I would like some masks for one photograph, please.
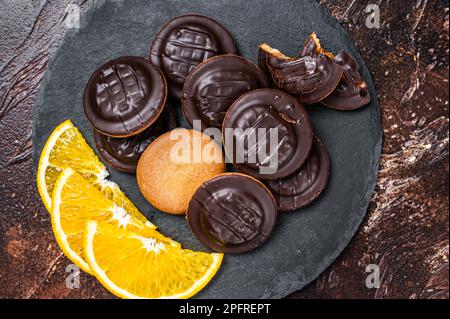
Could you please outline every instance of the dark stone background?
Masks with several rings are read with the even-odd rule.
[[[365,26],[366,6],[374,0],[321,0],[322,4],[338,19],[354,40],[372,75],[379,95],[384,135],[383,153],[376,191],[368,213],[357,234],[341,256],[317,280],[301,291],[293,294],[291,298],[449,298],[448,227],[449,161],[448,105],[449,37],[448,0],[416,0],[378,1],[381,12],[381,29],[369,29]],[[31,146],[32,112],[39,87],[50,57],[62,40],[66,7],[70,3],[79,4],[83,12],[92,5],[92,0],[79,1],[61,0],[0,0],[0,269],[0,298],[107,298],[112,297],[102,286],[88,276],[82,274],[81,283],[83,289],[67,289],[65,268],[69,263],[62,254],[53,238],[48,215],[40,201],[36,190]],[[381,285],[379,289],[368,289],[365,284],[367,264],[379,264],[381,272]]]

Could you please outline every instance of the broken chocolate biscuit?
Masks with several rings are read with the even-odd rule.
[[[343,76],[338,86],[328,97],[321,101],[321,103],[330,108],[341,110],[353,110],[363,106],[369,103],[371,99],[367,84],[364,80],[359,72],[357,63],[351,55],[345,51],[341,51],[335,58],[335,62],[343,66]]]
[[[337,86],[342,76],[343,71],[341,66],[332,59],[330,54],[317,45],[313,37],[311,36],[307,42],[306,42],[301,55],[297,57],[289,57],[277,50],[272,48],[267,44],[261,44],[258,59],[260,68],[269,75],[274,86],[296,96],[302,104],[310,104],[318,102],[327,97]]]
[[[301,54],[302,57],[307,56],[315,57],[319,55],[324,55],[330,59],[334,59],[335,58],[334,54],[325,50],[322,46],[318,38],[315,33],[313,31],[304,43],[303,48]]]

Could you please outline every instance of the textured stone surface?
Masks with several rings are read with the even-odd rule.
[[[367,29],[364,24],[366,5],[372,1],[321,1],[347,30],[357,45],[373,77],[379,96],[383,128],[383,152],[376,192],[367,215],[359,231],[345,251],[319,279],[300,292],[291,296],[295,298],[314,298],[318,297],[347,298],[449,298],[448,257],[448,207],[449,176],[448,167],[449,135],[448,106],[449,38],[448,1],[423,1],[380,1],[381,19],[380,29]],[[367,289],[365,285],[365,266],[372,263],[380,265],[381,284],[379,289]]]
[[[276,4],[270,0],[245,1],[235,0],[216,0],[200,7],[196,2],[177,0],[169,3],[165,0],[129,0],[123,1],[99,3],[88,12],[80,29],[66,36],[52,62],[41,86],[40,97],[36,103],[32,137],[35,163],[51,130],[69,117],[80,130],[89,143],[93,145],[92,130],[80,105],[86,83],[91,73],[103,62],[121,55],[147,55],[149,44],[164,22],[183,13],[194,12],[213,17],[224,23],[233,36],[242,55],[251,60],[256,61],[258,44],[265,41],[285,50],[295,51],[297,43],[302,43],[313,29],[320,29],[320,37],[330,50],[337,51],[343,48],[348,51],[358,60],[372,96],[376,95],[369,73],[350,39],[336,21],[329,16],[317,3],[306,0],[283,0]],[[346,246],[356,231],[366,212],[375,186],[381,149],[381,127],[378,103],[375,97],[370,105],[355,112],[341,112],[313,105],[307,109],[315,131],[326,147],[331,159],[331,172],[326,191],[312,204],[297,213],[279,215],[274,230],[266,244],[251,252],[237,256],[227,255],[219,273],[209,285],[196,296],[200,298],[276,298],[283,297],[301,288],[316,278],[338,255]],[[165,234],[177,240],[190,249],[205,249],[190,230],[184,219],[157,212],[143,197],[137,187],[135,176],[121,173],[110,169],[111,179],[119,184],[124,191],[140,210]],[[259,16],[265,16],[283,31],[274,32],[273,27],[261,20]],[[244,21],[241,15],[236,14],[235,6],[242,11],[251,12]],[[287,14],[282,16],[276,12],[281,2]],[[178,114],[182,113],[179,106],[172,102],[172,107],[178,107]]]
[[[364,25],[366,5],[371,1],[327,1],[320,1],[341,23],[355,41],[373,77],[379,96],[383,122],[384,140],[381,170],[375,195],[365,221],[347,249],[319,279],[291,297],[296,298],[326,297],[375,298],[448,298],[448,8],[448,1],[409,1],[381,2],[381,29],[368,29]],[[88,9],[92,1],[30,1],[16,1],[18,9],[0,0],[0,135],[0,201],[0,275],[1,297],[87,297],[111,297],[99,284],[83,275],[82,280],[83,289],[67,290],[65,283],[67,260],[62,256],[53,239],[45,210],[39,200],[35,187],[31,149],[31,120],[37,92],[50,55],[58,46],[62,38],[65,9],[69,2],[81,4],[82,10]],[[366,289],[365,284],[365,266],[370,263],[380,264],[382,276],[380,289]],[[20,23],[18,28],[10,26],[14,14]]]

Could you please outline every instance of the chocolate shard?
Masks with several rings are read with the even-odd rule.
[[[301,54],[302,57],[307,56],[316,57],[320,55],[324,55],[330,59],[334,59],[335,57],[332,53],[325,50],[321,45],[320,41],[315,33],[313,31],[304,43],[303,48]]]
[[[328,107],[340,110],[353,110],[361,107],[369,103],[371,99],[367,84],[364,80],[359,72],[359,68],[357,63],[353,57],[346,51],[341,51],[335,58],[335,62],[343,66],[343,76],[337,88],[325,99],[321,103]]]
[[[261,57],[266,51],[266,54],[263,68],[269,72],[272,81],[275,86],[291,94],[309,93],[315,91],[320,84],[320,80],[318,72],[317,63],[315,58],[308,56],[297,58],[291,58],[274,49],[270,48],[266,43],[260,46]]]

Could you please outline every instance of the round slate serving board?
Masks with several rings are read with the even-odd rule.
[[[344,249],[356,231],[365,214],[375,186],[381,147],[381,127],[376,93],[368,71],[350,38],[333,18],[313,0],[217,0],[211,1],[181,0],[129,0],[125,1],[100,1],[81,19],[81,29],[68,31],[46,74],[35,110],[33,134],[34,158],[36,164],[42,148],[51,131],[64,120],[71,119],[81,131],[89,143],[94,147],[92,130],[83,112],[82,101],[84,87],[93,71],[107,60],[124,55],[147,56],[150,43],[165,21],[180,14],[193,13],[208,15],[222,23],[234,36],[241,55],[256,63],[258,44],[265,42],[291,55],[297,54],[302,43],[312,31],[316,31],[324,46],[331,51],[347,50],[357,59],[372,96],[372,104],[362,109],[350,112],[335,111],[318,105],[308,107],[315,131],[329,150],[331,161],[331,172],[329,185],[323,194],[311,205],[294,213],[280,214],[272,236],[266,244],[251,253],[235,256],[227,255],[219,272],[210,284],[195,297],[202,298],[276,298],[283,297],[303,287],[317,277]],[[207,250],[193,235],[183,217],[173,216],[156,211],[144,200],[137,187],[135,176],[109,169],[113,181],[117,182],[136,205],[165,234],[181,242],[183,246],[192,249]]]

